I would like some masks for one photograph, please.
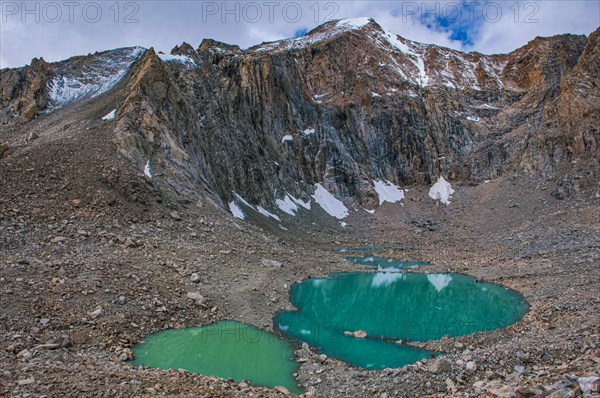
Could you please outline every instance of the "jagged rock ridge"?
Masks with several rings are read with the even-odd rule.
[[[441,174],[450,180],[479,181],[510,172],[546,177],[557,175],[574,160],[581,160],[597,170],[595,155],[599,139],[598,59],[600,30],[587,37],[567,35],[536,39],[510,54],[489,56],[416,43],[385,31],[371,19],[359,19],[328,22],[300,38],[264,44],[246,50],[207,39],[196,49],[185,43],[174,48],[170,55],[156,54],[153,49],[122,49],[52,64],[37,60],[28,67],[2,71],[2,119],[4,124],[27,123],[39,114],[67,111],[66,103],[92,106],[95,96],[120,89],[116,121],[106,128],[114,128],[119,151],[141,170],[149,158],[155,170],[182,195],[207,198],[222,205],[234,199],[234,192],[252,203],[273,209],[275,200],[284,198],[286,193],[308,202],[318,182],[351,206],[374,206],[378,201],[373,186],[373,180],[386,180],[400,186],[417,183],[429,183]],[[112,67],[108,74],[97,74],[97,82],[89,82],[89,71],[104,63]],[[56,95],[67,76],[65,87],[95,87],[77,91],[82,95]]]

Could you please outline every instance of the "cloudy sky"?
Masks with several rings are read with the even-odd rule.
[[[198,0],[176,1],[125,1],[107,0],[85,1],[14,1],[0,0],[0,68],[21,66],[29,63],[32,58],[42,56],[48,61],[57,61],[71,56],[120,47],[139,45],[167,52],[174,46],[185,41],[197,47],[203,38],[209,37],[245,48],[263,42],[302,35],[327,20],[365,16],[372,17],[386,29],[409,39],[442,45],[462,50],[489,53],[509,52],[523,45],[536,36],[547,36],[565,33],[588,34],[600,27],[600,1],[560,0],[531,1],[523,0],[509,0],[379,1],[375,0],[357,1],[233,1],[202,1]]]

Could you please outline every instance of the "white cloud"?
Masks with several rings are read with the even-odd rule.
[[[416,5],[421,8],[445,10],[452,4],[461,5],[458,1],[430,1],[320,1],[318,15],[313,2],[277,2],[278,6],[272,9],[272,21],[269,20],[268,2],[254,2],[261,5],[261,18],[253,24],[248,20],[255,18],[250,9],[244,9],[249,1],[227,2],[227,4],[239,4],[239,23],[234,22],[235,16],[218,10],[215,15],[206,15],[207,3],[222,7],[224,2],[167,1],[135,2],[140,8],[133,17],[138,23],[123,23],[126,14],[136,10],[122,8],[129,3],[121,2],[118,23],[114,22],[113,2],[95,2],[102,5],[102,19],[96,23],[86,22],[82,17],[82,6],[75,10],[73,23],[69,23],[69,12],[65,8],[58,23],[44,22],[44,14],[38,24],[29,14],[25,23],[21,22],[21,9],[11,16],[6,4],[22,6],[22,2],[1,2],[0,29],[0,67],[27,65],[33,57],[43,56],[47,61],[57,61],[74,55],[121,47],[138,45],[168,52],[172,47],[185,41],[196,47],[206,37],[241,46],[246,48],[261,42],[291,37],[301,28],[311,29],[324,22],[328,16],[332,19],[363,16],[371,16],[386,29],[409,39],[461,49],[481,51],[485,53],[506,52],[523,45],[538,35],[544,36],[565,33],[589,34],[599,26],[600,3],[592,1],[520,1],[520,21],[516,23],[510,8],[515,2],[496,1],[502,8],[502,17],[497,23],[483,22],[473,38],[473,45],[466,48],[461,41],[451,39],[451,33],[434,26],[427,27],[421,23],[421,9],[414,15],[409,15],[410,5]],[[538,5],[537,23],[523,23],[522,21],[530,10],[523,9],[526,3]],[[302,12],[298,21],[292,20],[296,13],[291,3],[300,4]],[[481,6],[474,15],[481,19],[482,9],[490,0],[479,0]],[[33,3],[46,4],[43,2],[29,2],[27,7],[33,7]]]

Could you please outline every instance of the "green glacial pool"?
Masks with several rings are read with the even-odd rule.
[[[326,279],[310,279],[292,287],[291,300],[298,312],[280,312],[275,319],[276,327],[291,338],[301,340],[320,349],[324,353],[359,367],[376,369],[400,367],[435,354],[414,348],[405,344],[397,344],[396,340],[421,341],[438,339],[447,334],[452,337],[502,328],[518,321],[527,310],[527,304],[518,294],[495,284],[479,283],[469,276],[453,274],[407,274],[396,272],[335,274]],[[361,339],[343,334],[361,330],[367,332],[367,338]]]
[[[395,269],[414,266],[425,266],[430,265],[429,263],[420,261],[400,261],[388,258],[373,256],[369,256],[367,257],[347,257],[346,260],[353,263],[360,265],[372,266],[377,267],[381,271],[386,271],[391,269]]]
[[[273,321],[282,334],[294,341],[304,341],[331,357],[345,361],[354,366],[370,369],[396,368],[439,354],[416,348],[406,342],[438,339],[446,335],[453,337],[502,328],[518,321],[526,312],[527,304],[517,293],[494,284],[476,282],[472,277],[455,274],[413,274],[381,272],[334,274],[327,278],[306,280],[293,286],[290,293],[292,302],[298,310],[278,313]],[[283,386],[295,393],[302,393],[292,375],[297,369],[291,344],[274,335],[238,322],[226,321],[207,326],[165,331],[149,336],[144,343],[133,348],[134,358],[131,364],[166,369],[183,369],[208,376],[246,380],[256,385],[272,387]],[[366,331],[366,338],[354,337],[351,332]]]
[[[132,365],[142,365],[164,369],[183,369],[204,375],[225,378],[232,378],[237,381],[247,380],[255,385],[271,387],[282,386],[295,393],[302,393],[291,374],[296,371],[297,365],[293,359],[294,355],[290,345],[274,335],[245,324],[231,321],[226,321],[207,326],[165,331],[154,334],[145,339],[145,343],[133,348],[134,358]]]

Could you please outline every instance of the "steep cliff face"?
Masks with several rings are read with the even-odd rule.
[[[30,66],[16,69],[7,69],[0,71],[1,93],[0,122],[3,124],[11,124],[26,123],[32,120],[48,104],[47,92],[48,70],[48,64],[42,59],[33,58]]]
[[[140,168],[148,161],[180,194],[202,196],[220,204],[234,200],[235,192],[252,203],[272,208],[274,201],[288,194],[307,202],[319,183],[350,205],[372,206],[379,202],[373,186],[375,180],[387,180],[397,185],[428,184],[441,174],[452,180],[481,181],[510,171],[548,178],[574,159],[594,159],[598,141],[598,31],[588,38],[568,35],[537,39],[508,55],[467,54],[441,47],[413,42],[387,32],[369,18],[330,22],[299,38],[264,44],[246,50],[205,39],[197,50],[184,42],[168,55],[137,49],[122,50],[117,76],[126,80],[124,100],[117,108],[116,141],[120,152]],[[25,89],[26,77],[12,77],[5,91],[3,82],[3,112],[18,115],[14,104],[33,96],[35,113],[57,111],[59,107],[43,90],[55,91],[56,84],[48,83]],[[4,72],[2,77],[34,75],[34,67]],[[30,120],[32,111],[28,111],[21,121]],[[57,73],[51,65],[49,75]]]

